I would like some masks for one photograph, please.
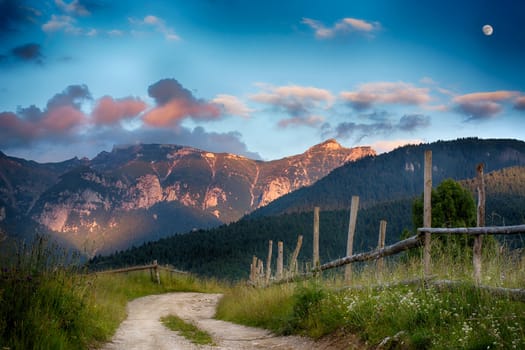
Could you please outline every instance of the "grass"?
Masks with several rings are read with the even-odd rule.
[[[30,244],[21,244],[14,258],[1,262],[0,277],[0,349],[95,349],[111,338],[119,325],[126,317],[126,305],[129,300],[146,295],[180,291],[205,292],[221,292],[227,287],[213,279],[202,280],[190,275],[173,274],[164,271],[160,272],[161,284],[153,283],[148,271],[114,275],[105,274],[87,275],[79,268],[78,260],[47,241],[45,237],[40,237]]]
[[[211,336],[206,332],[200,329],[193,324],[185,321],[178,317],[174,315],[170,315],[161,318],[161,322],[168,328],[173,331],[180,332],[178,333],[193,343],[199,345],[215,345]]]
[[[451,279],[463,282],[445,290],[420,283],[404,285],[399,282],[421,276],[421,260],[419,256],[387,262],[384,273],[379,276],[374,262],[355,269],[352,282],[349,286],[338,275],[310,281],[258,289],[240,286],[227,292],[219,304],[217,317],[224,320],[267,328],[279,334],[302,334],[316,339],[332,334],[356,334],[364,344],[373,349],[383,342],[388,349],[525,349],[525,303],[495,296],[475,286],[472,277],[471,261],[467,259],[450,259],[440,253],[433,257],[433,273],[437,279]],[[485,254],[483,265],[483,285],[524,288],[525,275],[524,260],[517,252],[494,251]],[[391,287],[378,287],[388,282]]]
[[[217,311],[217,318],[242,324],[266,328],[278,334],[299,334],[317,338],[332,334],[355,334],[371,348],[386,342],[388,348],[425,349],[514,349],[525,348],[525,303],[514,301],[504,297],[497,297],[473,286],[471,257],[452,259],[443,249],[433,256],[433,273],[437,279],[451,279],[463,282],[446,290],[421,284],[401,285],[397,282],[421,276],[421,257],[416,255],[386,261],[384,273],[378,274],[375,263],[365,264],[355,268],[351,284],[347,286],[338,273],[330,273],[311,281],[278,285],[265,288],[255,288],[240,284],[234,287],[227,286],[215,280],[202,280],[191,275],[171,274],[161,270],[161,284],[154,283],[148,271],[114,275],[104,274],[88,275],[78,268],[74,258],[40,238],[32,244],[20,246],[14,260],[3,264],[0,270],[0,348],[13,349],[94,349],[109,340],[122,320],[126,317],[125,308],[128,301],[146,295],[180,291],[224,293]],[[483,285],[516,288],[525,288],[525,260],[521,252],[510,252],[495,248],[486,250],[483,262]],[[388,282],[392,287],[377,287]]]

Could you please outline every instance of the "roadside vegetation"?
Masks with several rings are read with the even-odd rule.
[[[386,268],[380,273],[375,262],[357,265],[350,281],[344,282],[341,271],[325,273],[310,281],[271,286],[267,288],[238,287],[227,292],[218,307],[217,318],[253,326],[265,327],[279,334],[300,334],[316,338],[337,334],[356,334],[367,347],[388,349],[525,349],[525,300],[522,295],[521,301],[514,300],[508,295],[497,295],[486,289],[476,287],[473,278],[471,239],[464,236],[432,237],[432,279],[424,280],[422,273],[422,248],[417,249],[386,259]],[[490,287],[525,288],[525,257],[522,250],[508,250],[505,244],[487,236],[483,243],[483,271],[481,285]],[[433,227],[474,226],[476,221],[476,210],[472,195],[453,180],[444,180],[432,193]],[[415,227],[421,227],[422,198],[416,200],[413,207]]]
[[[43,237],[39,237],[31,244],[23,244],[19,246],[15,256],[6,261],[1,261],[0,280],[0,348],[13,350],[42,349],[93,349],[109,340],[126,316],[125,308],[128,301],[146,295],[178,291],[207,292],[220,292],[224,290],[224,285],[213,279],[202,280],[191,275],[172,274],[164,271],[160,272],[161,284],[153,283],[149,271],[140,271],[123,274],[85,274],[84,270],[79,268],[78,257],[68,255],[65,251],[50,243]]]
[[[467,264],[434,256],[434,280],[452,279],[464,282],[450,286],[426,285],[413,279],[421,276],[421,260],[417,257],[391,263],[379,277],[374,264],[362,266],[354,272],[352,281],[346,285],[341,277],[320,277],[311,281],[277,285],[258,289],[241,285],[226,292],[219,305],[217,315],[218,319],[269,329],[278,334],[299,334],[317,339],[334,334],[340,335],[357,335],[366,347],[375,348],[381,344],[386,349],[525,349],[525,303],[500,296],[495,296],[489,292],[475,287]],[[483,284],[492,286],[525,287],[525,264],[514,256],[502,256],[498,259],[484,259],[485,274]],[[411,281],[408,285],[402,281]]]

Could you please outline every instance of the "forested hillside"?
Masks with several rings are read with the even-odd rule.
[[[485,163],[485,173],[513,166],[525,165],[525,141],[499,139],[487,140],[469,138],[452,141],[439,141],[431,144],[409,145],[378,156],[370,156],[336,169],[313,185],[300,189],[280,198],[266,206],[257,210],[250,215],[254,217],[301,211],[311,211],[314,206],[335,210],[349,207],[352,194],[360,195],[362,206],[368,206],[378,202],[401,199],[418,195],[423,191],[424,150],[432,150],[433,163],[433,184],[439,184],[443,179],[450,178],[457,180],[475,177],[477,164]]]
[[[311,212],[291,213],[275,216],[246,218],[235,223],[208,230],[202,230],[163,239],[105,257],[98,256],[91,261],[90,268],[97,269],[148,263],[155,259],[164,264],[171,264],[181,269],[208,276],[233,279],[245,278],[248,274],[252,256],[266,257],[269,240],[284,242],[285,265],[294,248],[299,234],[304,236],[303,246],[298,259],[303,262],[311,260],[312,248],[313,213]],[[525,167],[515,167],[486,174],[487,200],[486,225],[525,224]],[[359,252],[372,249],[376,246],[380,220],[387,220],[387,244],[397,241],[405,229],[415,232],[412,222],[412,207],[415,196],[401,200],[385,202],[362,208],[358,214],[354,251]],[[325,262],[345,255],[349,208],[345,210],[320,211],[320,245],[321,261]],[[524,245],[519,236],[512,239],[508,237],[501,237],[511,247]],[[459,182],[475,194],[475,184],[473,179]]]

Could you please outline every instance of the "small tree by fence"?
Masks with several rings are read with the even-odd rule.
[[[353,254],[353,243],[359,198],[353,195],[349,223],[347,247],[347,256],[321,265],[319,258],[319,207],[314,208],[313,253],[312,259],[313,265],[309,272],[299,275],[297,273],[296,261],[300,247],[299,240],[287,276],[282,273],[282,252],[278,258],[278,271],[275,282],[285,282],[300,278],[308,278],[330,269],[345,266],[345,282],[350,283],[352,276],[351,263],[377,260],[378,275],[382,274],[384,257],[395,255],[405,251],[423,246],[423,255],[422,264],[425,280],[430,280],[432,271],[431,252],[431,235],[469,235],[474,236],[473,254],[473,262],[474,280],[477,286],[498,294],[510,295],[517,299],[525,300],[525,290],[485,287],[480,286],[482,274],[481,256],[482,252],[482,240],[484,235],[498,235],[503,234],[508,235],[525,233],[525,225],[490,227],[485,227],[485,184],[482,163],[477,168],[477,190],[478,194],[477,217],[477,227],[436,228],[432,228],[432,209],[431,205],[432,185],[432,151],[425,151],[423,214],[423,227],[417,229],[417,233],[413,236],[388,246],[384,247],[387,221],[381,220],[377,249],[372,251]],[[271,278],[267,275],[264,284],[251,273],[250,282],[255,285],[269,284]],[[453,283],[449,281],[439,281],[434,284],[441,286]],[[271,244],[270,246],[269,256],[271,255]],[[301,243],[303,236],[299,236]]]

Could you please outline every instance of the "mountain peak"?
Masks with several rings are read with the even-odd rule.
[[[322,150],[320,151],[331,150],[339,150],[345,148],[339,144],[335,139],[329,139],[319,144],[315,145],[308,149],[308,151],[317,151]]]

